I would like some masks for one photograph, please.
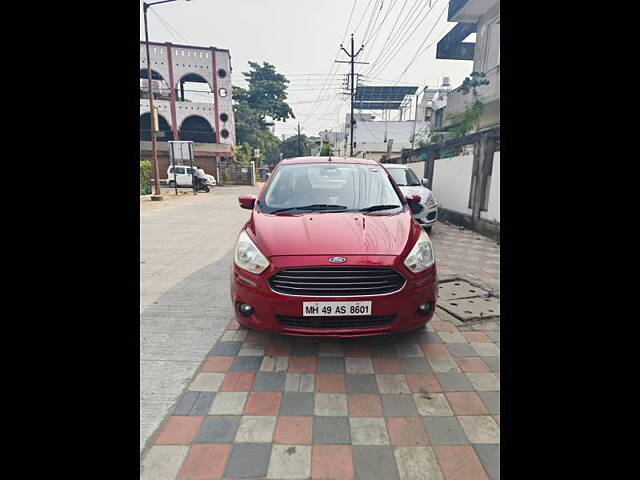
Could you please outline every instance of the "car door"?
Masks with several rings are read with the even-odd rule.
[[[185,167],[180,166],[176,166],[178,167],[175,167],[176,177],[177,184],[180,186],[187,184],[187,177]]]
[[[192,185],[193,181],[194,169],[190,168],[191,167],[186,167],[186,172],[187,178],[188,176],[187,183],[190,185]]]

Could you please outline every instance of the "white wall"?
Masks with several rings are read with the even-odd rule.
[[[489,193],[488,210],[480,213],[481,218],[494,221],[500,222],[500,151],[494,153],[490,189]]]
[[[436,159],[434,169],[433,186],[432,190],[436,200],[440,206],[449,210],[470,215],[472,211],[468,206],[472,172],[473,159],[473,155],[463,155],[465,156]]]

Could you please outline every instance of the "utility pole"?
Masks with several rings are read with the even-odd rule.
[[[301,155],[300,132],[300,125],[298,122],[297,137],[297,147],[298,157],[303,156]]]
[[[351,71],[350,75],[351,79],[350,92],[350,156],[353,157],[354,140],[353,135],[353,130],[355,121],[354,118],[354,104],[355,68],[355,64],[368,64],[368,62],[356,62],[355,59],[363,49],[365,45],[362,45],[358,51],[354,53],[354,37],[352,32],[351,37],[351,52],[347,51],[341,43],[340,47],[347,55],[350,59],[348,62],[336,60],[336,63],[350,63],[351,67]]]

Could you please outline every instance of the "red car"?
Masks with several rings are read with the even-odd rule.
[[[293,335],[362,336],[406,331],[423,327],[433,316],[438,286],[433,248],[427,233],[412,217],[411,210],[421,199],[416,195],[405,198],[393,180],[379,163],[367,159],[324,157],[305,157],[282,160],[258,196],[244,195],[239,197],[240,207],[252,210],[251,217],[239,235],[231,281],[231,294],[238,322],[248,328]]]

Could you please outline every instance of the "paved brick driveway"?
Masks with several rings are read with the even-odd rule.
[[[293,337],[249,331],[231,321],[153,439],[153,443],[142,459],[144,480],[261,478],[276,479],[430,479],[463,480],[499,479],[500,391],[500,341],[499,320],[472,325],[463,324],[442,313],[423,330],[397,335],[363,339],[328,339]],[[499,247],[495,242],[457,227],[437,224],[432,235],[442,278],[457,275],[499,291]]]

